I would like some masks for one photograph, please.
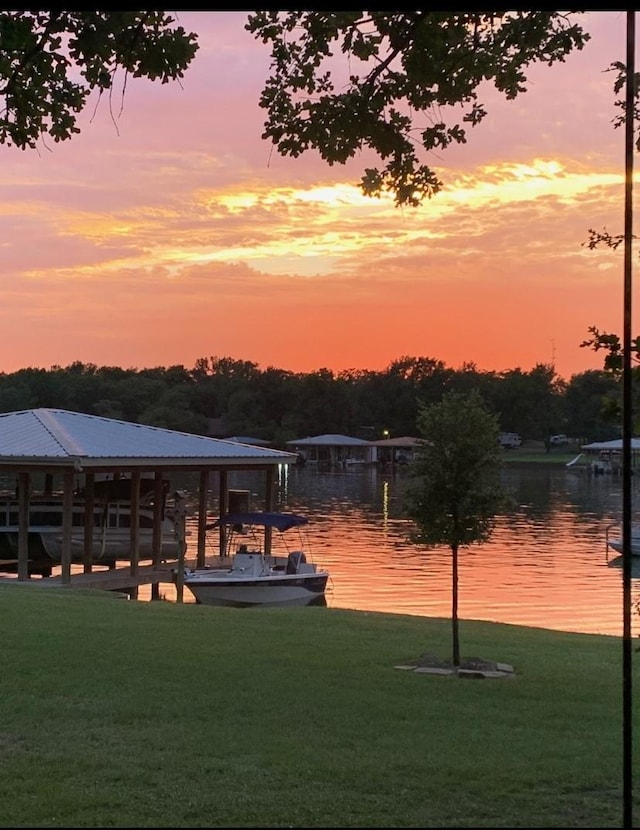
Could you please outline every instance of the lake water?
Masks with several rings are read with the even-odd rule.
[[[606,548],[606,526],[621,520],[622,480],[616,476],[592,476],[557,466],[508,466],[504,469],[504,483],[512,493],[517,507],[512,515],[500,519],[489,543],[460,550],[458,617],[577,632],[622,635],[622,570],[619,556]],[[318,471],[308,467],[283,468],[278,482],[276,509],[303,513],[311,518],[308,529],[313,561],[329,569],[331,576],[327,598],[328,607],[450,618],[451,612],[451,556],[448,548],[426,550],[406,541],[410,523],[402,517],[403,494],[407,479],[402,473],[389,474],[370,468],[330,472]],[[229,487],[250,490],[251,509],[262,509],[262,477],[233,472],[229,477]],[[640,598],[640,560],[632,584],[632,629],[640,628],[635,604]],[[195,557],[196,532],[189,535],[187,557]],[[185,589],[184,601],[193,601],[190,592]],[[214,534],[207,554],[213,555]]]

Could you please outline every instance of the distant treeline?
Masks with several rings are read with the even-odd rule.
[[[261,370],[257,364],[225,357],[200,358],[191,370],[181,365],[143,369],[128,369],[75,362],[66,367],[28,368],[0,376],[0,412],[37,408],[57,408],[217,437],[246,436],[271,441],[275,447],[284,447],[288,440],[326,433],[344,434],[372,440],[386,436],[415,436],[418,405],[438,402],[445,391],[478,389],[489,407],[498,415],[501,431],[518,433],[525,440],[547,440],[551,434],[563,433],[580,440],[606,440],[620,435],[615,425],[606,421],[607,406],[620,398],[619,382],[606,371],[592,370],[573,376],[568,382],[558,377],[553,366],[540,363],[528,372],[515,369],[503,372],[481,371],[472,363],[455,370],[438,360],[425,357],[400,357],[382,371],[350,370],[336,373],[327,369],[302,374],[272,367]]]

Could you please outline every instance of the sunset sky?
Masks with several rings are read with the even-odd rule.
[[[269,49],[244,30],[245,12],[177,12],[180,24],[199,35],[200,49],[181,83],[162,84],[131,79],[110,98],[93,99],[80,120],[81,134],[62,144],[42,139],[37,151],[1,146],[0,258],[2,281],[0,372],[81,362],[135,368],[181,365],[191,369],[200,357],[227,357],[304,373],[321,368],[381,370],[402,356],[435,358],[455,369],[471,361],[483,370],[531,369],[538,363],[553,363],[561,378],[602,366],[602,355],[580,347],[591,326],[622,334],[623,252],[587,249],[589,228],[622,234],[624,202],[624,131],[615,127],[612,61],[625,61],[626,12],[590,12],[583,16],[593,39],[563,64],[532,69],[528,91],[509,103],[490,88],[481,97],[489,112],[483,124],[470,130],[468,143],[430,158],[446,188],[419,208],[395,208],[391,199],[366,199],[357,187],[367,159],[329,168],[314,151],[296,159],[281,157],[261,135],[265,114],[257,102],[269,69]]]

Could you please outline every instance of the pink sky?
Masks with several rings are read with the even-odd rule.
[[[531,71],[529,91],[508,103],[490,89],[482,99],[490,110],[485,123],[470,132],[468,143],[430,158],[446,189],[418,208],[397,209],[390,200],[365,199],[357,188],[365,159],[330,168],[313,152],[296,159],[282,158],[260,137],[265,116],[257,102],[269,67],[269,50],[245,31],[242,12],[179,12],[179,23],[199,35],[200,49],[180,85],[128,79],[127,91],[91,104],[80,120],[81,134],[62,144],[42,140],[37,151],[1,146],[0,257],[3,291],[0,321],[4,335],[0,372],[81,362],[128,368],[182,365],[190,369],[200,357],[224,356],[303,373],[321,368],[382,370],[401,356],[436,358],[454,369],[472,361],[482,370],[532,369],[536,363],[554,363],[561,378],[602,366],[602,356],[580,347],[591,326],[622,334],[623,253],[586,249],[589,228],[622,234],[624,202],[624,131],[613,128],[613,74],[605,71],[614,60],[625,61],[625,11],[586,13],[592,40],[563,64]]]

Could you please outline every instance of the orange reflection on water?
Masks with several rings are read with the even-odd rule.
[[[614,482],[579,480],[560,467],[543,470],[509,470],[507,483],[514,491],[518,507],[513,515],[500,518],[489,543],[461,550],[459,560],[459,618],[588,633],[622,635],[622,569],[611,563],[616,555],[608,556],[605,543],[606,527],[614,520],[619,501]],[[319,472],[307,468],[294,468],[279,484],[279,508],[309,515],[309,550],[314,561],[331,571],[326,605],[337,608],[451,618],[451,553],[446,547],[429,550],[408,543],[409,522],[402,516],[402,493],[406,478],[381,475],[374,470]],[[247,486],[252,492],[252,509],[260,509],[260,483],[240,479],[230,486]],[[640,599],[638,580],[632,580],[633,630],[638,627],[635,605]],[[195,559],[197,533],[189,535],[187,556]],[[175,588],[162,585],[162,595],[175,600]],[[208,556],[216,553],[215,539],[208,541]],[[183,600],[194,601],[187,588]]]

